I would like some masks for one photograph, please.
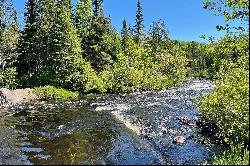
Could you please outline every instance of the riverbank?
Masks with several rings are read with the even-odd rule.
[[[33,89],[29,88],[12,90],[4,88],[0,88],[0,108],[5,109],[9,108],[13,109],[18,107],[23,108],[24,105],[33,105],[34,103],[39,104],[43,104],[46,102],[44,101],[49,101],[53,103],[60,103],[70,101],[75,101],[71,103],[75,103],[78,100],[84,99],[88,99],[89,94],[81,97],[80,96],[77,92],[73,92],[66,90],[60,88],[60,89],[56,88],[52,86],[45,86],[47,87],[42,87]],[[151,91],[138,91],[140,92],[117,94],[122,96],[130,94],[141,93],[143,94]],[[107,95],[111,95],[113,94],[106,93],[104,94],[95,95],[97,94],[90,94],[91,98],[93,98],[93,95],[96,96]],[[198,84],[194,84],[193,87],[188,87],[191,88],[197,88]],[[171,89],[175,88],[176,87],[172,87]],[[190,81],[187,80],[186,83]],[[198,79],[193,79],[196,80],[200,80]],[[181,84],[181,85],[185,84],[185,83]],[[162,90],[157,90],[160,91]]]
[[[1,88],[0,91],[0,108],[3,107],[8,107],[16,105],[19,105],[36,101],[40,100],[39,99],[39,97],[33,93],[33,89],[28,88],[24,89],[22,89],[10,90],[5,88]]]

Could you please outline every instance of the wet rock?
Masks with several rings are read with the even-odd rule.
[[[179,118],[180,121],[185,124],[188,124],[189,120],[190,119],[186,116],[183,116]]]
[[[182,136],[178,136],[173,139],[173,143],[178,144],[184,144],[185,140],[186,139]]]

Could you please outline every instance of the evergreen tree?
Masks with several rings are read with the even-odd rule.
[[[80,31],[87,26],[88,26],[88,22],[90,18],[91,18],[93,14],[92,7],[92,0],[79,0],[76,7],[76,13],[75,20],[77,28],[80,29]]]
[[[122,38],[122,42],[121,40],[122,43],[123,51],[127,50],[126,49],[127,42],[129,37],[129,31],[127,27],[127,23],[125,19],[123,21],[123,27],[121,32]]]
[[[136,22],[134,28],[134,36],[135,40],[139,45],[141,42],[145,37],[144,22],[143,14],[142,9],[141,1],[139,0],[138,0],[137,7],[136,18]]]
[[[27,61],[28,64],[32,65],[31,71],[28,73],[32,73],[28,82],[28,86],[52,85],[59,86],[64,86],[68,77],[78,69],[74,64],[79,57],[81,60],[81,53],[80,40],[77,34],[76,26],[75,27],[71,18],[71,7],[70,0],[45,0],[41,2],[42,9],[41,10],[39,24],[27,22],[26,31],[27,31],[37,26],[34,32],[37,33],[37,38],[35,42],[37,50],[30,50]],[[30,48],[34,46],[29,43],[34,39],[32,38],[25,38],[27,43]],[[29,18],[34,15],[29,14]],[[29,11],[33,11],[31,7]],[[29,20],[36,20],[34,19],[26,19]]]
[[[93,3],[93,11],[95,16],[104,16],[103,4],[103,0],[93,0],[92,5]]]
[[[28,6],[26,13],[26,25],[23,34],[21,45],[21,50],[26,50],[21,54],[23,54],[24,60],[20,57],[19,61],[27,64],[30,66],[28,71],[23,68],[22,67],[22,63],[19,63],[19,68],[23,69],[23,75],[28,77],[23,77],[23,82],[24,86],[29,87],[44,85],[51,83],[47,80],[50,80],[52,74],[48,72],[50,71],[48,66],[52,66],[52,61],[49,60],[52,50],[54,50],[53,46],[51,43],[53,39],[51,35],[52,29],[55,23],[56,13],[56,4],[55,0],[44,0],[40,1],[36,0],[29,0],[27,4],[33,4],[32,6]],[[32,34],[30,35],[29,33],[32,29]],[[33,1],[33,3],[29,3],[29,1]],[[28,76],[26,73],[28,72]],[[20,69],[19,72],[20,75]]]
[[[54,19],[54,23],[51,28],[49,37],[50,35],[51,41],[50,39],[48,45],[52,48],[49,52],[49,56],[48,59],[51,63],[49,67],[49,73],[53,73],[52,74],[54,78],[53,81],[55,81],[56,85],[60,86],[64,86],[68,77],[72,74],[77,71],[77,67],[75,66],[75,62],[81,58],[81,51],[80,40],[77,34],[77,30],[73,23],[71,17],[70,0],[60,0],[56,5],[56,13],[55,11],[56,16]]]
[[[80,33],[81,41],[81,45],[83,52],[82,56],[92,63],[91,64],[94,68],[97,71],[101,70],[103,66],[109,62],[111,58],[112,59],[107,51],[108,50],[106,46],[105,40],[105,36],[106,34],[110,34],[112,32],[111,23],[111,19],[104,16],[103,9],[103,0],[93,0],[92,4],[93,6],[93,13],[94,13],[91,18],[87,20],[87,26],[82,27],[78,28],[78,29]]]
[[[166,45],[166,43],[169,39],[168,35],[169,33],[167,28],[163,20],[159,19],[161,20],[156,21],[158,22],[153,22],[150,28],[149,34],[150,38],[150,43],[153,51],[157,52],[158,51],[160,50],[158,49],[164,49],[164,45]]]
[[[82,50],[86,50],[84,49],[88,47],[86,45],[87,43],[85,42],[87,38],[91,35],[92,25],[91,27],[93,15],[92,6],[92,0],[79,0],[77,4],[75,17],[75,21],[78,32],[78,33],[80,37],[82,48]]]
[[[134,30],[132,25],[130,23],[128,27],[128,32],[130,36],[134,36]]]
[[[31,77],[37,72],[39,63],[39,58],[38,41],[38,27],[39,21],[38,0],[28,0],[25,7],[26,7],[25,18],[25,27],[22,33],[19,48],[20,55],[18,58],[18,64],[17,62],[18,72],[19,76],[27,76]],[[28,78],[23,78],[26,79]]]
[[[15,87],[15,82],[16,68],[15,70],[14,64],[16,61],[18,55],[17,50],[18,41],[19,37],[19,27],[17,21],[17,16],[16,11],[13,6],[12,0],[0,0],[0,87],[4,87],[11,88]]]

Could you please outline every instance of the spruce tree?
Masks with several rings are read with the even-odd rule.
[[[109,59],[111,59],[106,47],[104,36],[111,33],[112,30],[111,25],[111,19],[108,18],[104,16],[103,7],[103,0],[94,0],[92,1],[93,9],[93,13],[92,18],[88,20],[87,25],[89,25],[86,30],[86,28],[81,28],[79,29],[81,38],[81,44],[83,52],[82,56],[92,63],[91,64],[96,71],[100,71],[104,65],[108,63]]]
[[[142,9],[141,1],[139,0],[138,0],[137,7],[136,18],[136,22],[134,28],[134,36],[135,40],[139,45],[145,37],[144,22],[143,14]]]
[[[77,30],[73,23],[73,20],[71,19],[71,15],[70,0],[62,0],[57,2],[55,10],[55,16],[54,21],[50,30],[50,34],[49,35],[50,39],[48,44],[49,46],[49,56],[47,60],[51,62],[48,67],[49,67],[49,73],[51,73],[54,78],[53,81],[58,86],[65,86],[66,81],[69,76],[77,70],[77,68],[74,63],[80,58],[81,60],[81,51],[80,40],[77,34]]]
[[[154,50],[156,53],[158,49],[164,49],[164,45],[166,45],[166,43],[169,39],[168,35],[169,33],[167,28],[163,20],[159,19],[161,20],[156,21],[158,22],[153,22],[150,28],[149,34],[150,38],[150,43],[153,51]]]
[[[92,28],[91,25],[93,15],[92,6],[92,0],[79,0],[77,4],[75,18],[75,22],[81,42],[82,50],[86,50],[84,49],[88,47],[85,45],[88,44],[84,41],[90,36]]]
[[[87,26],[88,26],[89,19],[91,18],[93,14],[92,7],[92,0],[78,0],[76,8],[75,20],[77,28],[80,29],[80,31]]]
[[[121,32],[122,38],[122,43],[123,51],[127,50],[126,49],[127,42],[129,37],[129,32],[127,27],[127,23],[125,19],[123,21],[123,27]]]
[[[27,4],[33,4],[32,6],[28,6],[26,13],[26,23],[25,28],[23,34],[22,41],[21,50],[25,49],[26,53],[22,56],[27,57],[24,63],[28,63],[29,71],[24,69],[23,75],[25,76],[28,71],[28,77],[23,79],[24,86],[29,87],[40,86],[46,85],[51,83],[50,80],[52,80],[52,75],[53,75],[50,71],[50,66],[52,66],[52,61],[50,61],[51,53],[54,49],[51,43],[53,39],[51,35],[52,27],[55,23],[56,13],[56,4],[55,0],[41,0],[43,1],[35,0],[29,0]],[[23,61],[20,56],[20,62],[24,62]],[[33,1],[33,3],[29,3],[29,1]],[[29,33],[31,30],[31,36]],[[21,64],[23,63],[18,63]],[[20,69],[20,64],[19,67]]]
[[[18,57],[18,61],[17,65],[18,69],[18,73],[20,77],[25,76],[31,77],[35,74],[36,74],[39,69],[38,68],[39,62],[39,58],[38,41],[38,27],[39,21],[38,4],[38,0],[28,0],[25,6],[26,10],[25,15],[25,23],[26,23],[23,31],[21,37],[19,48],[20,56]],[[27,80],[28,78],[27,77],[23,78],[23,79]]]

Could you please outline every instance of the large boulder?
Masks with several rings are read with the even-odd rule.
[[[5,88],[1,88],[0,91],[0,106],[7,105],[13,105],[20,104],[32,101],[37,99],[37,96],[32,93],[32,89],[29,88],[23,89],[10,90]]]

